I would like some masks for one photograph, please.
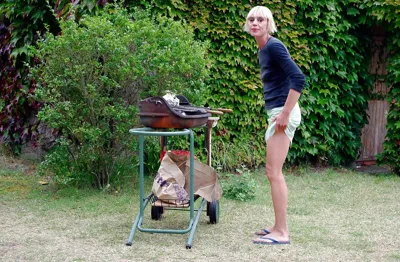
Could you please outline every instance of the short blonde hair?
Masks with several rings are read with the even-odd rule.
[[[267,25],[267,29],[268,33],[272,33],[277,32],[277,30],[272,13],[267,7],[263,6],[256,6],[251,9],[246,18],[246,21],[244,27],[243,27],[246,32],[249,32],[248,22],[248,18],[251,17],[260,16],[266,18],[268,21]]]

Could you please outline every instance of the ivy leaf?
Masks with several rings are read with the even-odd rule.
[[[347,14],[353,16],[355,16],[359,14],[359,11],[355,8],[350,8],[347,10]]]
[[[345,71],[337,71],[336,74],[342,78],[345,79],[347,74],[346,73]]]

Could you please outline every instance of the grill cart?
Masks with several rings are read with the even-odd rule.
[[[194,134],[191,128],[197,127],[201,127],[205,128],[205,145],[207,152],[207,165],[211,167],[211,129],[216,126],[219,117],[211,117],[211,113],[222,115],[222,111],[211,110],[207,108],[193,107],[184,96],[178,96],[180,103],[172,107],[163,97],[152,97],[141,101],[139,104],[141,123],[147,127],[141,128],[135,128],[128,131],[132,134],[139,136],[139,170],[140,196],[140,210],[134,222],[126,245],[131,246],[137,229],[142,232],[153,233],[184,234],[189,233],[189,237],[186,244],[186,249],[191,249],[195,231],[202,211],[206,207],[206,213],[209,218],[210,225],[218,223],[219,217],[219,201],[215,200],[207,201],[205,198],[195,194],[195,168],[194,145]],[[189,158],[189,182],[188,191],[189,201],[185,203],[169,201],[166,202],[159,199],[152,192],[146,196],[144,192],[144,141],[146,136],[157,136],[161,138],[161,151],[165,150],[167,138],[175,136],[188,136],[190,150],[186,152]],[[166,209],[177,210],[185,210],[189,211],[189,216],[188,227],[181,229],[165,229],[147,228],[143,227],[144,212],[149,203],[151,207],[151,218],[158,221],[162,216]],[[194,204],[197,199],[201,201],[199,207],[195,209]],[[232,112],[227,109],[222,109],[226,112]]]

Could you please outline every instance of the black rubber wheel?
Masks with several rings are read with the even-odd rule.
[[[219,220],[219,201],[217,200],[215,200],[211,202],[207,202],[207,214],[209,217],[210,224],[217,224]]]
[[[164,208],[162,207],[156,206],[152,206],[151,209],[151,219],[156,220],[160,220],[162,216],[162,215],[164,212]]]

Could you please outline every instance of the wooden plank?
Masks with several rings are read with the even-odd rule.
[[[360,151],[360,155],[359,160],[366,160],[375,159],[375,155],[382,153],[383,149],[383,143],[385,139],[386,133],[387,114],[389,110],[389,102],[382,100],[372,100],[367,104],[369,104],[367,113],[369,117],[369,123],[363,128],[362,133],[361,139],[362,145]]]
[[[189,207],[189,203],[178,203],[178,201],[176,200],[169,200],[163,201],[159,199],[153,203],[152,202],[152,206],[165,207],[185,208]]]
[[[386,70],[387,65],[388,51],[385,38],[381,37],[378,37],[374,36],[372,40],[373,40],[373,42],[371,48],[371,58],[370,63],[368,69],[369,73],[375,75],[387,75],[387,68]]]
[[[386,40],[386,33],[384,27],[376,26],[371,28],[372,35],[371,58],[368,70],[375,78],[374,84],[370,90],[371,94],[376,94],[375,99],[382,99],[380,100],[373,100],[369,101],[367,111],[369,123],[362,130],[360,154],[358,161],[374,160],[377,154],[382,153],[386,134],[386,117],[389,110],[389,103],[384,100],[389,91],[389,87],[386,86],[385,79],[387,72],[386,68],[387,64],[388,52]]]

